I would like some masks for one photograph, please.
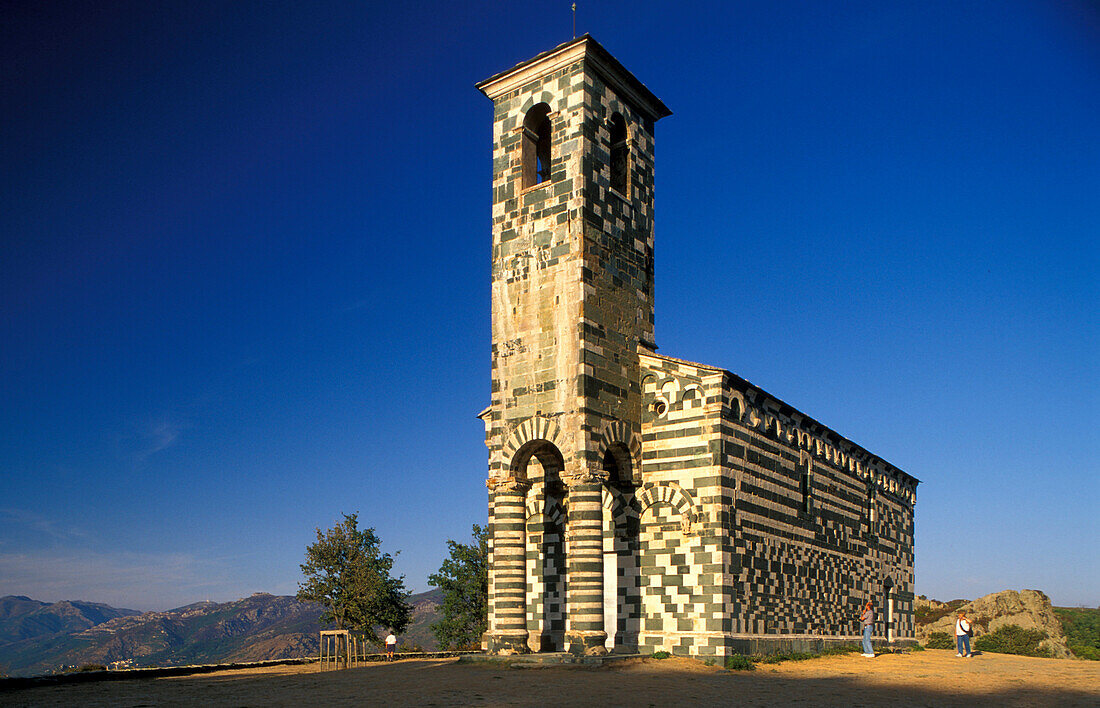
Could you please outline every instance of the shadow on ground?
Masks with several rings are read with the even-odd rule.
[[[1068,682],[1075,686],[1040,685],[1042,676],[1014,679],[1004,670],[994,677],[996,685],[984,685],[980,675],[941,686],[942,678],[918,671],[896,675],[881,671],[872,681],[856,660],[836,665],[834,677],[791,677],[762,668],[754,672],[724,672],[685,663],[675,666],[649,661],[626,667],[594,669],[547,668],[525,669],[457,665],[449,660],[408,661],[321,673],[312,667],[292,667],[196,676],[21,689],[0,694],[0,704],[17,706],[57,704],[93,706],[200,704],[209,706],[385,704],[403,706],[529,706],[620,705],[643,706],[693,705],[900,706],[1095,706],[1100,704],[1100,668],[1085,667],[1081,677]],[[1065,670],[1064,663],[1052,660],[1051,669]]]

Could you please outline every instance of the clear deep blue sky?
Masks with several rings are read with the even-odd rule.
[[[257,591],[294,593],[306,544],[348,511],[375,528],[413,590],[423,590],[453,539],[486,520],[486,451],[478,413],[489,400],[490,104],[474,83],[571,38],[569,2],[131,3],[4,3],[0,28],[0,592],[161,610],[201,599],[230,600]],[[916,508],[916,590],[944,600],[1027,586],[1047,591],[1057,605],[1100,605],[1098,339],[1100,199],[1100,9],[1087,2],[753,2],[701,4],[579,1],[577,32],[590,32],[675,112],[657,124],[657,341],[663,353],[729,368],[922,480]]]

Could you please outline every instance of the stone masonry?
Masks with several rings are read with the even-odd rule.
[[[488,650],[502,654],[538,651],[671,653],[708,656],[820,647],[824,641],[858,639],[860,605],[870,598],[879,608],[879,632],[888,641],[913,638],[913,507],[917,480],[729,371],[658,354],[654,341],[653,252],[654,124],[671,111],[587,34],[477,84],[494,103],[492,239],[492,382],[490,406],[481,413],[489,449],[490,567]]]

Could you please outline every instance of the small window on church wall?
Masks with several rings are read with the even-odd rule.
[[[629,152],[626,125],[621,113],[614,113],[610,120],[610,184],[611,188],[623,195],[627,195],[629,180]]]
[[[522,187],[526,188],[548,182],[550,178],[551,134],[551,126],[549,116],[549,106],[543,102],[529,109],[524,119],[521,153],[522,169]]]

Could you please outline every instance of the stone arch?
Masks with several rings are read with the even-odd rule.
[[[633,500],[626,500],[624,494],[618,490],[605,486],[602,491],[602,505],[609,518],[617,525],[624,523],[629,518],[638,518],[639,514]]]
[[[764,420],[762,409],[758,409],[752,406],[746,406],[746,412],[743,421],[748,427],[757,428],[761,426]]]
[[[673,482],[662,482],[655,485],[647,485],[637,494],[638,510],[639,516],[654,504],[665,503],[675,508],[682,518],[681,524],[686,530],[690,530],[691,525],[699,520],[700,514],[697,509],[694,501],[689,492]]]
[[[553,135],[550,104],[544,101],[535,104],[524,112],[521,139],[521,157],[522,187],[526,188],[549,183],[551,174]]]
[[[669,405],[676,403],[680,397],[681,388],[680,381],[674,377],[669,377],[658,384],[658,396],[665,399]]]
[[[533,93],[527,97],[521,108],[521,112],[525,114],[538,103],[544,103],[549,106],[552,113],[558,109],[554,105],[559,101],[551,91],[543,91],[540,93]]]
[[[742,396],[740,391],[729,391],[729,409],[734,412],[734,420],[739,421],[745,417],[745,412],[748,408],[745,404],[745,396]]]
[[[515,452],[511,459],[509,466],[509,476],[514,479],[527,484],[542,482],[548,493],[557,493],[561,485],[561,475],[564,470],[564,460],[559,448],[547,440],[535,439],[526,443]],[[528,469],[532,459],[537,461],[539,474],[531,474]]]
[[[565,518],[565,513],[561,503],[556,500],[546,500],[541,497],[529,497],[526,506],[526,518],[529,522],[536,519],[542,518],[553,524],[562,524]]]
[[[642,449],[641,436],[631,430],[629,425],[622,421],[612,421],[605,425],[599,440],[597,451],[599,459],[603,462],[609,454],[613,459],[614,465],[620,476],[608,481],[623,483],[640,484],[641,480],[640,469],[641,465]]]
[[[687,409],[699,407],[705,405],[706,397],[704,392],[701,386],[697,384],[690,384],[684,388],[681,398],[683,408]]]
[[[601,501],[603,509],[611,513],[612,518],[616,515],[621,505],[621,500],[618,494],[604,485],[601,491]]]
[[[506,439],[502,448],[502,453],[505,459],[511,461],[515,459],[516,452],[532,441],[541,440],[550,443],[560,450],[563,446],[561,430],[557,423],[554,419],[538,416],[533,416],[518,423]]]

